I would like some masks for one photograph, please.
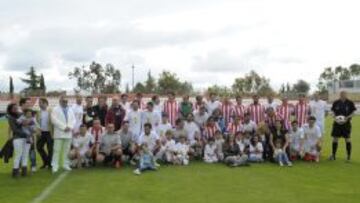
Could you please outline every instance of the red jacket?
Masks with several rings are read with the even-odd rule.
[[[108,109],[105,119],[105,125],[111,123],[115,125],[115,131],[119,130],[121,128],[123,120],[124,120],[126,113],[126,111],[121,107],[123,106],[119,105],[115,107],[113,106]]]

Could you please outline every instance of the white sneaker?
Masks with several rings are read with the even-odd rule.
[[[31,168],[31,172],[35,173],[37,170],[36,166],[34,166]]]
[[[281,167],[284,166],[283,162],[279,161],[279,164]]]
[[[52,168],[52,173],[54,174],[58,172],[58,169]]]
[[[183,160],[183,165],[188,165],[189,163],[190,162],[186,159]]]
[[[154,166],[155,165],[156,168],[160,167],[160,163],[159,165],[155,160]]]
[[[130,165],[135,166],[136,166],[137,162],[136,164],[136,161],[132,160],[130,161]]]
[[[292,163],[292,162],[289,161],[287,164],[290,168],[291,167],[293,166]]]
[[[133,171],[134,174],[139,175],[141,174],[141,171],[138,169],[137,169]]]
[[[68,166],[66,166],[62,168],[66,171],[71,171],[72,169]]]

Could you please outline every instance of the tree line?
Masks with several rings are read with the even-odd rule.
[[[218,94],[220,96],[248,95],[256,93],[262,96],[266,96],[270,94],[289,95],[294,95],[300,93],[308,94],[311,88],[309,83],[302,79],[293,84],[287,83],[283,83],[278,91],[274,90],[270,84],[270,79],[257,73],[256,71],[253,70],[241,77],[236,77],[231,87],[216,85],[209,86],[206,91]],[[76,67],[68,73],[68,78],[76,81],[77,88],[73,88],[75,92],[84,91],[94,94],[99,94],[120,93],[122,76],[120,70],[110,63],[103,65],[93,61],[90,65],[86,66]],[[187,94],[192,95],[196,93],[191,82],[181,80],[176,74],[169,71],[162,71],[157,78],[153,76],[150,70],[147,73],[147,79],[143,82],[137,82],[135,86],[131,89],[127,83],[124,92],[129,93],[143,93],[164,95],[170,90],[182,95]],[[329,84],[335,81],[360,79],[360,65],[354,64],[348,67],[338,66],[334,68],[330,67],[326,67],[320,75],[317,86],[317,91],[322,94],[328,94],[327,88]],[[37,74],[33,65],[25,74],[26,77],[20,80],[28,86],[19,93],[29,96],[55,95],[65,93],[62,91],[54,91],[46,92],[45,80],[43,74]],[[9,77],[9,92],[12,97],[14,90],[13,78]]]

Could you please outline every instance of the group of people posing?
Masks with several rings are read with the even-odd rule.
[[[218,99],[216,94],[210,93],[207,100],[201,96],[196,96],[195,102],[190,101],[189,96],[184,96],[181,101],[177,101],[175,92],[169,92],[166,100],[162,104],[158,95],[153,96],[149,101],[145,103],[141,93],[130,99],[127,94],[112,97],[109,105],[105,96],[98,97],[96,106],[92,96],[83,97],[77,96],[74,104],[69,104],[68,98],[64,96],[60,97],[58,106],[50,108],[47,98],[40,98],[38,103],[40,107],[35,109],[29,98],[23,98],[17,103],[10,103],[7,108],[7,114],[13,150],[13,177],[26,176],[28,168],[28,157],[30,160],[32,173],[37,170],[36,159],[36,149],[40,155],[43,163],[42,168],[49,168],[54,173],[58,173],[61,164],[63,169],[69,171],[73,168],[92,167],[98,165],[105,165],[120,168],[127,162],[135,167],[134,174],[140,174],[146,170],[156,170],[162,163],[166,164],[187,165],[193,160],[202,160],[207,163],[221,162],[233,167],[240,166],[248,166],[250,162],[257,163],[268,161],[276,163],[281,166],[292,166],[292,161],[299,160],[318,162],[320,158],[323,137],[325,130],[326,102],[322,100],[315,94],[314,99],[309,102],[305,95],[300,95],[296,104],[289,104],[287,97],[282,98],[281,104],[276,103],[270,94],[265,103],[260,103],[258,95],[253,95],[251,104],[247,106],[243,104],[241,96],[237,96],[234,103],[227,97]],[[333,117],[344,116],[344,120],[340,122],[334,121],[332,133],[333,139],[333,152],[330,159],[335,160],[338,138],[345,137],[347,145],[347,159],[350,160],[351,150],[350,134],[351,130],[351,119],[356,109],[354,103],[346,98],[346,93],[342,92],[339,100],[335,101],[331,109]]]

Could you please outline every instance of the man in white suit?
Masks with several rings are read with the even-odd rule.
[[[68,155],[70,151],[72,137],[72,133],[76,124],[76,119],[72,109],[68,107],[68,101],[66,97],[62,96],[59,100],[59,106],[54,108],[51,114],[51,120],[53,124],[54,128],[54,145],[52,163],[52,172],[55,173],[59,170],[59,160],[62,152],[63,165],[63,169],[67,171],[71,171]]]

